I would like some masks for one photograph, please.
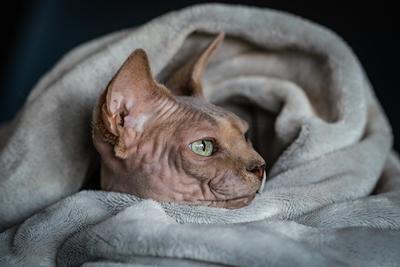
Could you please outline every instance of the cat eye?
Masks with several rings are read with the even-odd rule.
[[[197,140],[199,141],[192,142],[189,146],[192,151],[197,154],[201,156],[208,157],[212,155],[214,151],[214,145],[213,141],[209,140]]]

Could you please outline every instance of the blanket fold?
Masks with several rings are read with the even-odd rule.
[[[397,266],[400,262],[400,162],[392,147],[391,128],[358,59],[344,41],[330,30],[293,15],[267,9],[217,4],[195,6],[164,15],[137,28],[120,31],[84,44],[70,52],[48,73],[41,79],[14,120],[0,129],[0,266],[8,266],[180,266]],[[207,67],[203,83],[205,96],[212,102],[236,113],[250,123],[250,135],[256,148],[267,161],[268,178],[263,190],[249,206],[234,210],[164,203],[140,199],[132,195],[91,190],[79,192],[98,164],[98,157],[91,143],[91,114],[97,99],[126,57],[136,48],[146,49],[156,79],[162,83],[178,68],[194,55],[220,30],[226,33],[226,41]]]

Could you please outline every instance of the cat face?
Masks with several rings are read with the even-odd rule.
[[[160,201],[186,203],[228,208],[238,208],[249,204],[260,187],[264,172],[265,163],[261,156],[253,149],[250,141],[246,139],[245,134],[248,129],[248,124],[234,114],[207,102],[202,95],[201,78],[206,62],[223,38],[221,33],[203,52],[198,58],[188,63],[170,78],[165,87],[157,83],[152,76],[146,54],[143,50],[136,50],[126,61],[110,83],[100,99],[94,113],[93,134],[94,143],[102,159],[101,185],[104,190],[131,193],[143,198],[150,198]]]

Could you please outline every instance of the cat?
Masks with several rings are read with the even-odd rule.
[[[99,99],[93,114],[93,130],[92,134],[94,145],[101,157],[101,186],[102,190],[130,193],[142,198],[149,198],[163,202],[174,202],[232,209],[246,206],[253,200],[262,183],[265,172],[265,161],[254,149],[245,134],[249,127],[248,123],[234,114],[210,103],[204,98],[201,85],[202,75],[209,59],[224,39],[224,33],[220,33],[203,51],[199,56],[188,62],[170,77],[165,86],[158,83],[153,77],[146,52],[142,49],[135,50],[128,58],[110,82]]]

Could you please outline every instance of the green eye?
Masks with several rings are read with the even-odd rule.
[[[199,140],[194,142],[189,145],[190,149],[195,153],[199,155],[207,157],[212,155],[214,151],[214,146],[213,141],[207,140]]]

